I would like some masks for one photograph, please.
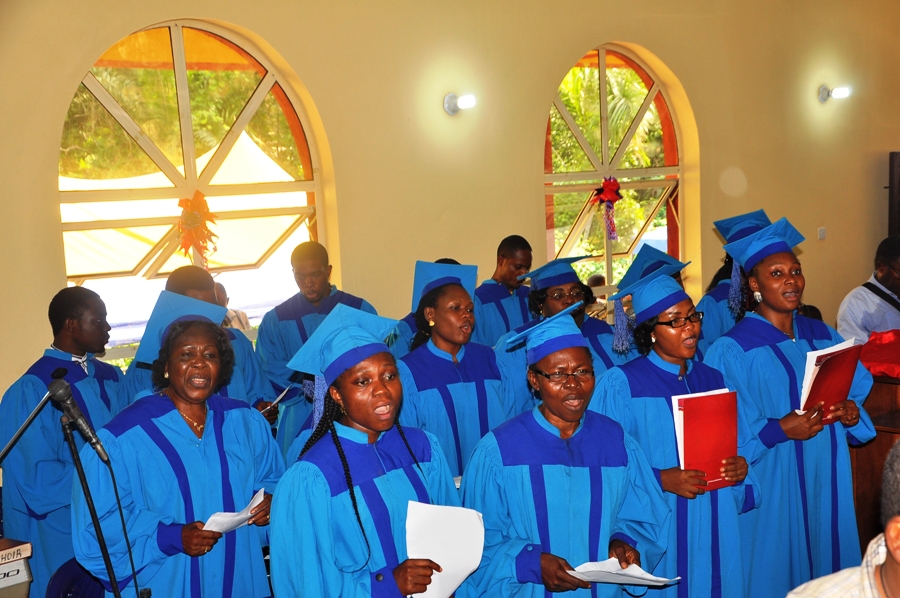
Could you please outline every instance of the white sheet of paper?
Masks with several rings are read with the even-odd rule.
[[[442,571],[434,573],[426,592],[415,595],[430,598],[448,598],[480,564],[484,545],[484,528],[482,516],[479,512],[468,508],[431,505],[409,500],[406,525],[408,558],[429,559],[441,566]]]
[[[279,403],[280,403],[287,393],[293,386],[293,384],[291,384],[286,388],[285,388],[279,396],[273,402],[267,409],[271,409]]]
[[[638,566],[633,564],[626,569],[622,569],[616,558],[611,558],[605,561],[585,563],[576,567],[575,571],[568,571],[569,575],[588,582],[648,586],[661,586],[670,584],[680,579],[680,576],[673,579],[663,578],[651,575]]]
[[[820,355],[836,352],[853,346],[855,339],[854,337],[844,342],[826,349],[808,352],[806,358],[805,370],[800,401],[801,409],[798,413],[805,413],[806,409],[806,403],[814,381],[819,369],[815,364],[817,359]]]
[[[261,488],[253,497],[247,507],[239,512],[235,513],[218,512],[211,515],[204,525],[204,530],[225,533],[232,531],[246,525],[251,516],[250,511],[262,502],[264,495],[264,489]]]
[[[683,411],[679,406],[679,400],[718,394],[724,392],[731,392],[726,388],[716,390],[682,395],[678,395],[671,397],[673,415],[680,466],[684,468],[684,424]]]

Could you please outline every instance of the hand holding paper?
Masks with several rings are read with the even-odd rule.
[[[481,514],[471,509],[433,505],[410,501],[406,524],[408,559],[428,559],[439,565],[443,571],[433,573],[426,591],[418,596],[433,598],[448,598],[480,564],[484,543],[484,528]]]
[[[661,586],[673,583],[681,578],[668,579],[651,575],[637,565],[632,564],[626,569],[622,569],[616,557],[600,562],[589,562],[576,567],[574,571],[569,571],[570,575],[579,579],[595,583],[604,583],[649,586]]]
[[[265,494],[264,489],[260,489],[251,500],[247,507],[237,513],[229,513],[219,512],[211,515],[204,525],[203,530],[208,531],[220,532],[224,534],[246,525],[251,517],[250,511],[262,502]]]
[[[831,407],[846,400],[850,391],[863,345],[853,345],[854,338],[829,348],[807,353],[805,371],[800,402],[801,408],[804,412],[816,404],[823,403],[823,423],[827,424],[837,422],[840,417],[831,417],[832,413]]]

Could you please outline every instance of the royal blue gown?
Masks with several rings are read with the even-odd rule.
[[[740,514],[756,508],[760,502],[759,489],[752,471],[743,483],[687,499],[668,492],[662,492],[674,516],[668,529],[667,540],[668,549],[658,568],[658,575],[669,578],[681,577],[680,582],[663,589],[650,591],[649,595],[677,598],[698,597],[742,597],[744,593],[739,522]],[[680,375],[680,366],[664,361],[652,350],[648,355],[611,370],[597,382],[598,390],[588,408],[606,415],[620,423],[642,448],[657,478],[662,470],[681,466],[676,439],[671,396],[718,390],[727,387],[721,373],[699,362],[687,361],[687,375]],[[738,454],[745,452],[752,435],[745,421],[738,421]]]
[[[848,397],[859,405],[860,420],[850,429],[839,422],[828,425],[813,438],[805,441],[789,441],[779,425],[779,419],[799,407],[807,352],[830,347],[842,341],[838,333],[824,323],[794,314],[794,341],[756,313],[748,314],[710,348],[705,363],[722,371],[727,385],[738,391],[740,416],[746,421],[755,437],[747,456],[757,476],[763,498],[760,508],[739,517],[748,596],[781,596],[804,582],[861,563],[854,503],[848,444],[864,443],[875,436],[873,425],[862,405],[872,386],[872,376],[859,364]]]
[[[400,320],[385,342],[396,359],[398,359],[408,354],[410,345],[415,335],[417,328],[415,321],[415,314],[412,312]]]
[[[467,596],[538,598],[550,596],[541,582],[540,556],[543,551],[565,559],[572,567],[607,559],[609,542],[618,538],[639,550],[643,569],[653,572],[666,548],[666,532],[670,512],[640,446],[624,432],[621,426],[607,417],[587,410],[573,437],[563,440],[537,407],[518,416],[488,434],[477,446],[461,483],[463,506],[482,512],[485,528],[485,548],[480,568],[463,584]],[[564,594],[572,597],[623,596],[622,585],[592,584],[591,589],[580,589]],[[644,590],[631,588],[639,594]]]
[[[374,307],[363,299],[338,290],[332,284],[331,293],[316,306],[311,304],[300,292],[265,314],[260,325],[256,349],[261,361],[263,369],[277,397],[285,390],[289,388],[279,405],[279,418],[277,424],[277,441],[284,455],[296,437],[303,428],[308,426],[313,409],[312,398],[304,392],[303,375],[287,367],[288,363],[338,303],[373,314],[377,313]]]
[[[735,318],[729,309],[728,298],[730,287],[730,278],[719,282],[717,286],[703,296],[697,305],[696,310],[704,313],[700,337],[698,341],[698,350],[704,355],[713,343],[735,325]]]
[[[261,487],[272,494],[284,470],[284,461],[263,416],[244,402],[213,395],[207,401],[208,411],[202,439],[197,437],[167,395],[142,396],[98,432],[113,464],[140,586],[151,588],[154,596],[185,597],[262,598],[271,596],[262,553],[267,527],[245,526],[225,534],[207,554],[193,558],[183,552],[182,527],[188,523],[207,520],[214,512],[240,512]],[[135,595],[130,566],[109,471],[88,446],[80,452],[122,596]],[[79,484],[75,483],[72,519],[75,554],[81,564],[106,585],[107,597],[112,596],[93,527]]]
[[[523,285],[512,292],[505,286],[489,278],[476,288],[474,297],[475,329],[470,340],[493,348],[501,336],[512,330],[533,319],[528,307],[528,296],[530,292],[530,287]]]
[[[369,445],[366,433],[334,423],[349,467],[365,537],[361,532],[351,501],[344,470],[334,442],[329,433],[318,441],[303,457],[289,468],[279,485],[274,498],[272,513],[271,574],[275,596],[348,598],[379,597],[401,598],[392,573],[393,569],[406,560],[406,519],[409,501],[450,506],[459,506],[458,495],[439,445],[434,437],[422,431],[408,428],[404,430],[415,460],[410,454],[395,426],[380,435],[375,443]]]
[[[466,463],[479,440],[492,429],[509,419],[513,414],[512,405],[507,402],[502,392],[501,379],[493,351],[489,347],[471,342],[461,347],[457,355],[458,363],[454,363],[450,354],[439,349],[430,340],[398,361],[398,366],[404,397],[399,419],[403,426],[420,428],[436,435],[454,476],[462,475]]]

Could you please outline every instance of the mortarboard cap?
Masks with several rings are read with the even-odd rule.
[[[526,279],[531,279],[531,289],[536,290],[544,289],[554,286],[576,282],[581,282],[571,264],[592,256],[581,256],[577,257],[568,257],[555,259],[517,278],[522,281]]]
[[[416,312],[422,297],[435,288],[451,283],[461,285],[473,299],[477,281],[477,265],[466,265],[435,263],[418,260],[416,263],[412,302],[412,312]]]
[[[583,347],[588,348],[588,344],[571,315],[571,313],[582,306],[579,304],[573,304],[564,310],[548,318],[512,337],[508,341],[511,345],[525,338],[527,363],[530,367],[547,356],[561,350],[573,347]]]
[[[642,278],[664,266],[680,266],[673,273],[680,271],[688,265],[665,253],[655,248],[648,244],[644,244],[636,256],[634,260],[620,281],[616,286],[620,289],[630,286]]]
[[[777,253],[786,252],[793,252],[793,248],[801,243],[805,238],[786,218],[782,218],[775,222],[743,238],[725,245],[726,252],[748,272],[764,258]]]
[[[637,281],[630,286],[623,288],[609,299],[616,300],[628,295],[632,297],[632,307],[635,313],[635,323],[639,325],[667,309],[689,297],[680,284],[670,277],[682,268],[677,265],[669,265],[656,270]],[[616,325],[621,325],[617,320]]]
[[[142,338],[134,359],[140,363],[152,364],[159,356],[160,349],[166,333],[171,325],[177,321],[192,320],[207,321],[221,325],[227,313],[227,308],[172,292],[163,290],[160,294],[148,321]]]
[[[728,243],[732,243],[748,236],[770,225],[771,221],[762,209],[713,222],[716,228]]]
[[[378,353],[389,352],[389,347],[383,341],[398,323],[394,320],[374,315],[339,303],[328,315],[314,332],[287,364],[289,368],[312,375],[324,377],[326,384],[330,386],[342,373],[361,362]]]

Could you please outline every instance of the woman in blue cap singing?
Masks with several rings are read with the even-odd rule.
[[[587,343],[569,314],[574,306],[523,332],[529,368],[528,380],[543,402],[489,433],[477,446],[462,481],[463,504],[482,513],[485,527],[485,549],[481,566],[463,586],[479,596],[540,598],[551,592],[573,591],[573,596],[622,596],[622,586],[605,584],[591,585],[566,573],[582,563],[617,558],[623,568],[633,562],[652,572],[665,550],[665,530],[671,515],[641,448],[611,418],[586,410],[594,388],[594,367]]]
[[[854,506],[848,443],[864,443],[875,436],[873,424],[861,406],[872,385],[871,375],[859,364],[848,397],[824,413],[819,405],[798,414],[807,352],[833,346],[843,340],[836,331],[820,321],[796,315],[806,283],[801,265],[793,250],[804,238],[785,218],[725,247],[726,251],[743,267],[756,307],[711,346],[704,362],[722,371],[727,385],[738,392],[740,410],[756,438],[747,456],[759,481],[763,497],[760,508],[739,517],[748,596],[781,596],[806,581],[861,562]]]
[[[288,367],[324,378],[328,388],[321,406],[321,414],[297,461],[290,468],[276,490],[272,511],[271,575],[276,596],[342,597],[403,596],[424,592],[440,565],[427,559],[406,559],[406,518],[409,501],[458,506],[458,496],[439,445],[433,436],[416,429],[403,429],[396,420],[402,402],[402,389],[393,355],[382,341],[397,322],[338,304],[289,363]]]
[[[673,520],[667,531],[667,549],[656,574],[669,578],[681,577],[680,582],[653,594],[677,597],[740,597],[744,595],[738,519],[740,514],[759,505],[759,489],[747,478],[748,467],[744,456],[732,456],[724,460],[717,471],[684,470],[681,466],[671,400],[673,396],[724,389],[726,385],[720,372],[694,360],[704,314],[695,310],[693,302],[670,274],[684,265],[662,267],[622,290],[613,299],[631,294],[636,318],[635,343],[644,356],[609,371],[600,381],[590,408],[617,421],[643,448],[673,514]],[[749,429],[739,423],[737,432],[739,450],[751,440]],[[706,492],[707,481],[722,478],[735,485]]]
[[[460,476],[477,442],[489,431],[513,415],[512,406],[502,393],[501,378],[494,353],[490,347],[469,341],[476,326],[472,296],[476,280],[476,266],[431,263],[419,261],[416,265],[414,292],[417,332],[410,353],[399,359],[398,366],[404,390],[404,404],[399,420],[406,426],[417,427],[432,433],[438,438],[453,475]]]

